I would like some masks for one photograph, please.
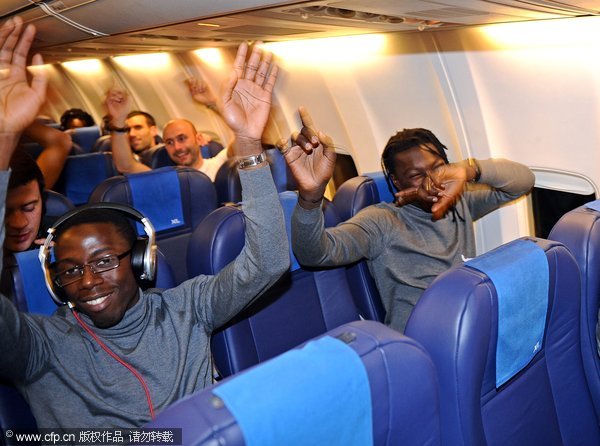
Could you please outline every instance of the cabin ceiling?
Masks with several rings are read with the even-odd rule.
[[[199,0],[1,0],[0,5],[0,18],[4,20],[13,15],[21,15],[26,22],[35,24],[38,30],[34,47],[50,62],[123,54],[133,54],[163,51],[182,51],[205,47],[234,46],[243,41],[281,41],[380,32],[412,32],[496,23],[600,15],[600,2],[596,0],[333,0],[314,1],[228,0],[209,1]]]

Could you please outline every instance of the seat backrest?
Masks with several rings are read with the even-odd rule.
[[[217,207],[216,191],[213,184],[205,174],[189,167],[167,167],[142,173],[116,177],[106,180],[95,189],[90,198],[89,202],[113,202],[126,204],[140,210],[155,226],[157,243],[175,273],[176,282],[180,283],[190,277],[187,272],[186,255],[189,239],[192,233],[206,216]]]
[[[440,383],[440,404],[443,443],[450,445],[521,445],[532,444],[555,445],[570,444],[587,445],[600,444],[600,431],[585,377],[580,346],[579,272],[573,257],[562,244],[541,239],[526,238],[516,240],[441,274],[422,295],[411,315],[404,333],[424,346],[434,362]]]
[[[354,304],[343,267],[323,270],[302,269],[292,255],[292,269],[259,299],[213,336],[212,343],[213,354],[219,371],[223,376],[228,376],[279,354],[335,327],[359,318],[358,310]],[[188,251],[188,270],[192,275],[205,274],[214,275],[234,259],[244,246],[244,215],[238,207],[227,206],[218,209],[208,216],[193,234]],[[286,217],[289,237],[291,215],[297,199],[296,192],[284,192],[280,196]]]
[[[589,386],[591,391],[598,418],[600,421],[600,358],[598,353],[597,334],[600,305],[600,236],[600,212],[598,208],[598,202],[592,202],[588,206],[582,206],[567,213],[556,223],[549,235],[549,239],[561,242],[569,249],[577,262],[581,273],[582,290],[581,297],[581,335],[583,359]]]
[[[83,127],[77,128],[71,130],[71,135],[73,142],[79,146],[86,153],[90,153],[96,142],[101,135],[99,126],[91,126],[87,127]]]
[[[361,175],[345,181],[338,189],[333,199],[333,204],[341,221],[345,221],[356,215],[361,209],[380,202],[378,188],[376,182],[372,177]],[[363,318],[384,322],[386,313],[379,292],[364,259],[347,267],[347,273],[356,304],[360,308]]]
[[[206,158],[211,158],[217,155],[220,151],[224,149],[223,145],[216,141],[210,141],[205,145],[201,146],[201,153],[203,158],[208,159]]]
[[[37,430],[37,424],[28,404],[15,387],[6,381],[0,380],[0,428],[3,433],[10,429],[11,430],[18,429],[33,433]],[[0,445],[11,444],[5,441],[5,434],[0,437]]]
[[[111,153],[89,153],[84,155],[68,156],[60,177],[53,189],[67,197],[77,206],[86,203],[95,187],[105,180],[117,174],[117,172],[114,166]]]
[[[56,218],[71,210],[75,207],[71,200],[65,196],[57,192],[50,190],[46,190],[45,203],[45,208],[46,210],[45,215],[49,217]]]
[[[255,444],[252,440],[258,438],[258,444],[316,444],[329,446],[359,444],[388,445],[440,445],[440,437],[437,381],[430,358],[418,344],[379,323],[371,321],[359,321],[337,327],[318,339],[183,399],[164,411],[147,427],[158,428],[181,428],[182,444],[236,446]],[[366,386],[370,397],[360,399]],[[346,359],[356,361],[345,367]],[[349,382],[357,383],[350,391]]]
[[[111,152],[112,150],[111,140],[111,136],[110,134],[108,135],[104,135],[99,137],[95,142],[91,150],[91,152]]]
[[[215,185],[218,197],[220,203],[238,203],[241,199],[242,190],[237,167],[238,163],[234,160],[230,160],[221,166],[215,178]],[[266,148],[264,151],[268,160],[277,191],[281,192],[297,190],[297,185],[283,157],[277,148]]]

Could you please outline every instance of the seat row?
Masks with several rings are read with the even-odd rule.
[[[501,266],[500,274],[477,265],[462,265],[440,276],[424,294],[407,326],[408,339],[374,322],[352,322],[362,318],[380,319],[367,311],[381,305],[367,287],[349,282],[357,274],[343,267],[324,270],[303,269],[294,260],[290,272],[266,295],[213,336],[212,350],[218,370],[224,378],[276,357],[302,343],[329,331],[328,337],[342,342],[356,353],[365,368],[371,398],[357,404],[370,406],[372,438],[378,444],[598,444],[598,404],[600,380],[597,355],[593,355],[595,318],[599,300],[584,276],[583,295],[578,265],[563,244],[537,239],[517,240],[487,255],[488,263]],[[192,396],[162,413],[152,426],[184,427],[184,444],[219,439],[220,444],[242,444],[233,439],[247,438],[247,423],[229,409],[237,404],[220,394],[219,388],[251,371]],[[235,257],[243,245],[244,214],[238,207],[228,206],[213,210],[192,233],[187,253],[188,275],[214,274]],[[533,312],[531,317],[542,327],[540,341],[530,345],[530,357],[522,368],[512,369],[506,380],[498,383],[498,363],[507,363],[504,357],[498,360],[498,351],[519,342],[520,336],[506,337],[506,307],[513,316],[523,314],[525,296],[534,295],[528,287],[530,277],[544,277],[546,288],[539,301],[528,302],[526,308],[544,308],[543,317]],[[584,264],[593,265],[594,226],[599,213],[585,209],[571,212],[551,235],[559,239],[562,225],[566,234],[578,233],[575,244],[565,241],[573,251],[583,249]],[[360,178],[351,180],[359,187],[347,187],[349,196],[342,200],[343,189],[324,210],[329,226],[358,210],[363,191],[379,201],[374,191],[376,180]],[[276,385],[271,374],[266,379],[276,391],[257,394],[250,388],[250,398],[270,400],[272,394],[285,396],[300,378],[314,373],[320,383],[324,378],[315,371],[328,367],[329,361],[312,363],[312,353],[306,363],[290,363]],[[326,404],[306,402],[311,411],[325,410],[335,413],[334,405],[348,389],[320,389],[331,397]],[[294,193],[286,192],[280,196],[287,220],[297,201]],[[510,277],[509,291],[523,281],[522,293],[507,298],[502,278]],[[537,263],[529,264],[522,252],[523,246],[537,254]],[[545,276],[537,273],[542,256],[547,270]],[[525,319],[526,328],[512,329],[512,333],[524,333],[533,319]],[[519,270],[530,273],[516,278]]]

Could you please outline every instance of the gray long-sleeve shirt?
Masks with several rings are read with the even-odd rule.
[[[450,212],[443,218],[435,222],[431,221],[431,214],[413,205],[397,207],[389,203],[380,203],[365,208],[352,218],[334,228],[324,228],[323,217],[320,209],[306,210],[297,205],[292,220],[292,243],[295,255],[301,264],[312,266],[334,266],[348,264],[364,258],[375,281],[386,310],[386,324],[399,331],[403,331],[411,311],[424,290],[438,274],[463,261],[462,257],[475,257],[475,243],[473,221],[498,208],[501,204],[517,198],[530,190],[534,183],[534,176],[526,166],[506,160],[479,160],[481,172],[479,185],[469,185],[456,204],[457,216]]]
[[[85,315],[80,315],[110,349],[136,369],[146,382],[157,413],[178,399],[210,384],[212,368],[209,342],[212,331],[225,323],[275,282],[289,266],[289,251],[281,207],[268,166],[254,170],[240,172],[243,189],[243,208],[246,220],[245,247],[235,260],[215,276],[197,276],[170,290],[147,290],[114,328],[97,329]],[[105,352],[78,324],[69,310],[63,307],[50,317],[19,313],[7,299],[0,295],[0,375],[13,381],[25,396],[40,428],[86,428],[133,427],[142,425],[150,420],[148,404],[142,386],[132,373]],[[4,236],[4,206],[8,176],[7,172],[0,172],[0,244]]]

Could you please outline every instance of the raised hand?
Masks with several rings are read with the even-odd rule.
[[[107,93],[105,101],[105,106],[107,111],[110,116],[110,122],[111,126],[124,127],[127,116],[131,108],[131,101],[127,92],[117,88],[111,88]]]
[[[239,46],[231,75],[222,83],[219,108],[225,121],[234,132],[238,143],[235,150],[238,156],[244,155],[245,140],[259,142],[267,123],[271,107],[272,93],[278,70],[276,65],[271,63],[272,56],[269,52],[263,55],[260,48],[256,44],[246,64],[245,62],[248,50],[247,43],[243,43]]]
[[[27,82],[26,69],[26,59],[35,34],[35,28],[30,24],[23,31],[23,23],[21,17],[15,17],[5,22],[0,29],[0,136],[12,135],[21,133],[28,125],[32,123],[45,99],[47,83],[47,76],[45,71],[41,69],[34,70],[31,85]],[[33,65],[42,65],[43,61],[41,55],[37,54],[33,58]]]
[[[335,165],[336,157],[332,139],[316,128],[310,115],[304,107],[299,107],[299,113],[303,126],[300,133],[295,133],[292,137],[293,146],[283,151],[283,155],[298,185],[301,207],[310,208],[319,206],[328,182],[332,176]]]
[[[216,97],[213,92],[209,86],[204,80],[192,77],[185,81],[187,85],[193,100],[197,102],[206,106],[215,106],[217,101]]]

